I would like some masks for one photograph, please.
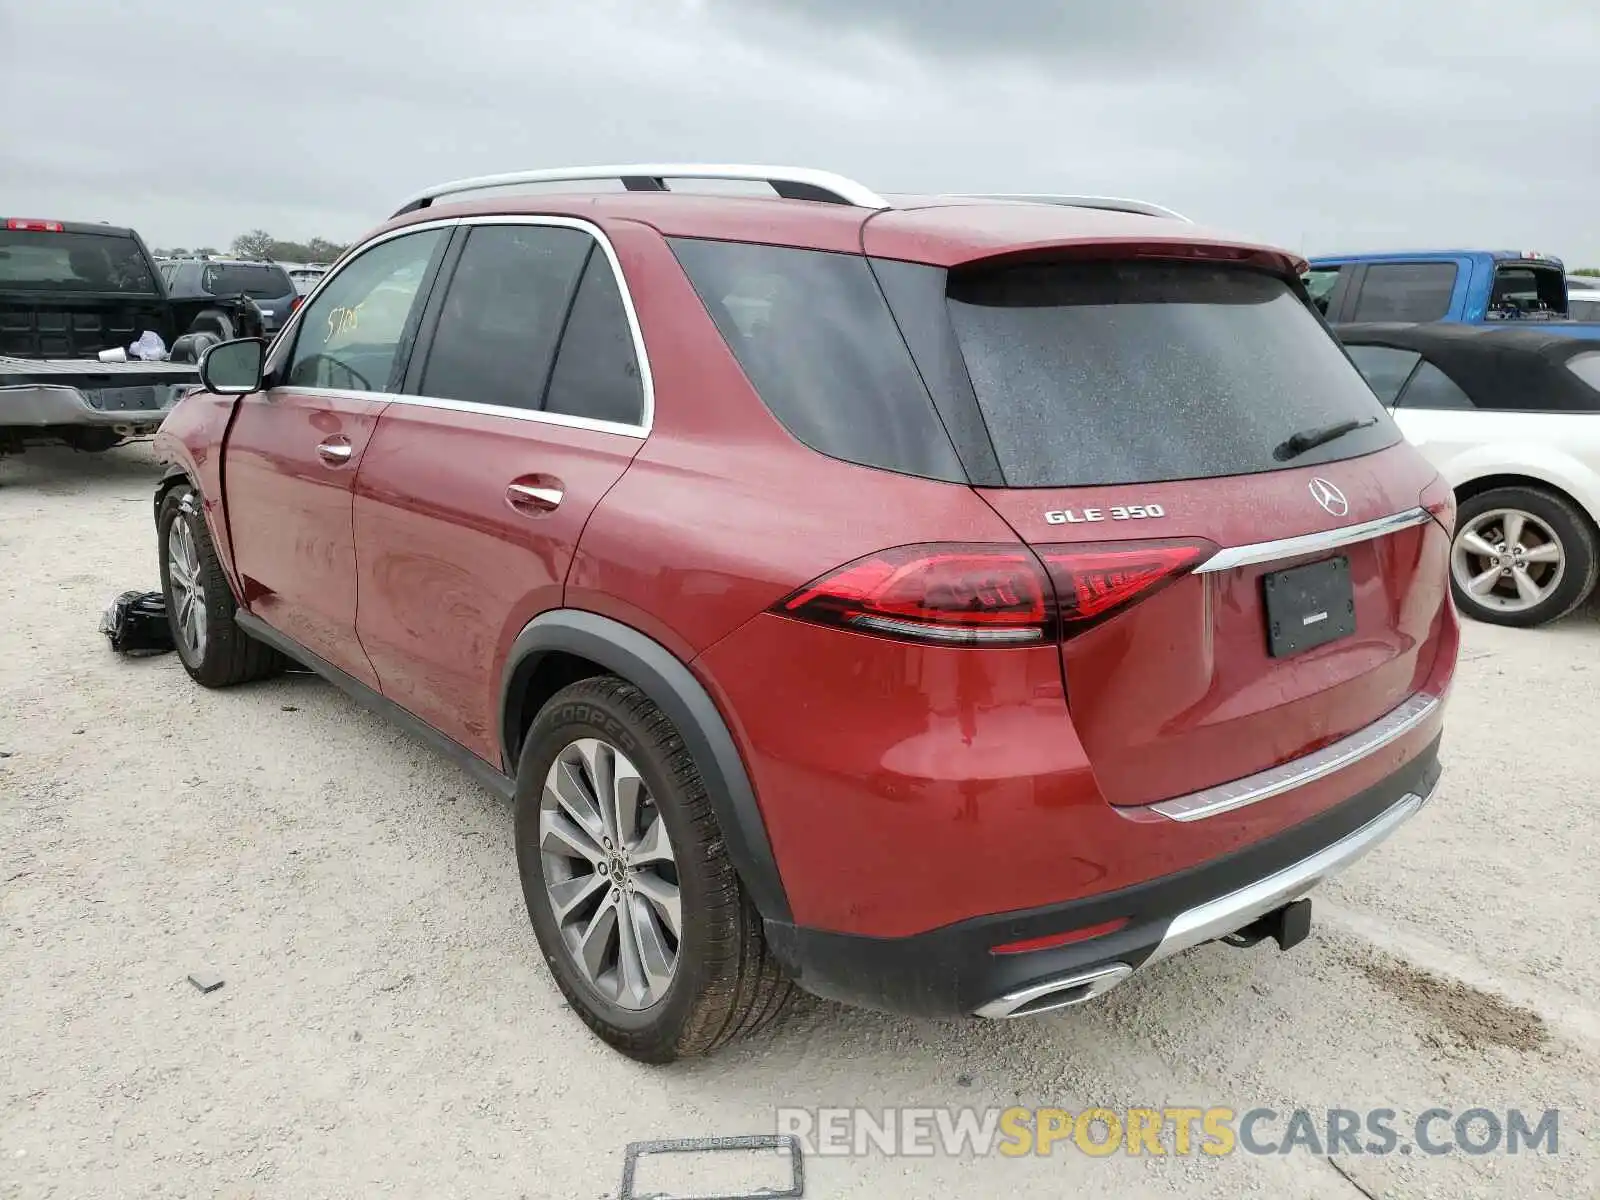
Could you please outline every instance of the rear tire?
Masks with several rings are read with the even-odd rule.
[[[700,775],[675,726],[640,689],[614,676],[582,679],[558,693],[542,708],[525,739],[516,784],[515,835],[520,874],[529,915],[547,964],[566,1000],[596,1035],[628,1057],[653,1065],[704,1054],[764,1027],[780,1013],[793,992],[765,942],[760,920],[726,854],[725,841]]]
[[[161,501],[157,522],[161,584],[175,648],[189,676],[208,689],[228,686],[273,676],[283,670],[287,660],[272,648],[250,637],[235,623],[236,603],[199,508],[199,493],[182,484],[169,490]]]
[[[233,340],[237,335],[235,322],[229,314],[219,309],[205,309],[195,316],[186,333],[208,332],[213,334],[223,341]]]
[[[1590,595],[1600,574],[1600,555],[1595,528],[1584,514],[1565,498],[1537,488],[1504,486],[1474,496],[1459,505],[1450,559],[1452,591],[1459,611],[1475,620],[1513,627],[1534,627],[1567,615]]]

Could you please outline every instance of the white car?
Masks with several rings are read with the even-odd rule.
[[[1600,323],[1600,276],[1568,275],[1566,281],[1568,300],[1568,313],[1571,320]]]
[[[1481,621],[1531,627],[1567,614],[1591,595],[1600,569],[1600,344],[1534,328],[1508,328],[1439,323],[1420,325],[1363,324],[1338,327],[1349,354],[1406,435],[1423,452],[1455,490],[1459,509],[1451,557],[1452,585],[1460,611]]]

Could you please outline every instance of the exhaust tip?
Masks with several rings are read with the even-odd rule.
[[[1107,992],[1128,978],[1134,969],[1123,962],[1045,981],[1002,996],[980,1007],[975,1014],[979,1018],[995,1020],[1033,1016],[1080,1004]]]

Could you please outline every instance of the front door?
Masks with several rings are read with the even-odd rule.
[[[257,616],[323,660],[375,689],[379,683],[356,637],[357,580],[352,511],[354,481],[377,424],[405,363],[421,295],[449,232],[436,228],[381,241],[344,266],[301,315],[289,345],[276,347],[264,391],[243,397],[226,443],[225,484],[232,542],[245,604]]]
[[[641,345],[624,306],[618,276],[607,250],[587,227],[525,218],[466,224],[459,259],[434,290],[404,391],[381,415],[363,462],[355,492],[355,530],[360,586],[359,633],[388,698],[499,768],[498,720],[500,665],[513,639],[533,616],[561,604],[567,574],[586,519],[643,445],[647,408]]]

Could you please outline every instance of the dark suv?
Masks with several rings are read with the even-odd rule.
[[[299,302],[300,294],[286,269],[276,263],[233,261],[209,259],[175,259],[161,264],[160,270],[169,298],[179,301],[203,300],[209,298],[233,299],[243,294],[251,298],[259,309],[264,329],[269,336],[281,328]],[[233,331],[230,325],[224,332],[230,337]]]
[[[1145,965],[1206,941],[1297,943],[1309,928],[1308,890],[1399,827],[1434,791],[1443,705],[1458,646],[1446,574],[1452,494],[1410,446],[1310,306],[1296,256],[1103,202],[886,197],[822,171],[678,166],[529,173],[444,184],[412,200],[333,269],[278,339],[215,346],[157,442],[170,467],[155,502],[163,581],[184,666],[204,686],[241,683],[298,660],[451,755],[487,786],[513,800],[521,884],[545,960],[577,1013],[615,1048],[649,1062],[703,1052],[770,1020],[794,985],[851,1003],[909,1013],[1007,1019],[1098,996]],[[779,198],[670,192],[665,180],[713,176],[768,181]],[[508,184],[559,182],[590,190],[437,205],[439,197]]]

